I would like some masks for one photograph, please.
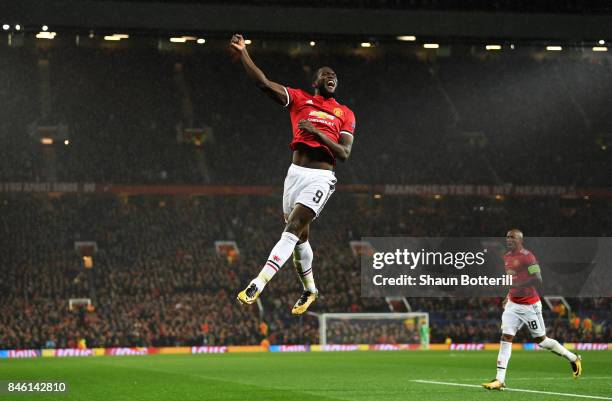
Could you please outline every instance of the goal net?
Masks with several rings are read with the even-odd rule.
[[[414,344],[426,349],[429,345],[429,315],[425,312],[412,312],[408,313],[326,313],[318,315],[321,345],[352,344]]]

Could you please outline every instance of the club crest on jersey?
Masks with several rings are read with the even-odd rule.
[[[310,99],[309,99],[304,103],[309,104],[313,104],[313,101]]]
[[[341,118],[343,115],[344,114],[342,109],[340,108],[334,108],[333,112],[335,116]]]
[[[309,113],[309,116],[311,116],[323,119],[333,120],[336,118],[335,117],[323,111],[320,111],[314,110]]]

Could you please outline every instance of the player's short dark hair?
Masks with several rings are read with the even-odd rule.
[[[333,70],[331,67],[327,66],[320,66],[314,71],[311,78],[311,82],[315,82],[317,80],[320,70],[324,68],[329,68]]]

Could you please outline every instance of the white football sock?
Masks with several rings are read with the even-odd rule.
[[[305,290],[313,293],[317,292],[312,269],[312,263],[314,255],[311,247],[308,241],[296,245],[293,255],[293,263]]]
[[[565,358],[571,362],[576,362],[577,356],[568,350],[557,341],[553,339],[546,337],[543,341],[539,343],[540,347],[547,349],[556,354]]]
[[[500,347],[497,360],[497,372],[496,379],[505,384],[505,378],[508,364],[511,356],[512,348],[512,342],[500,341]]]
[[[298,240],[298,237],[289,232],[283,232],[281,238],[273,248],[266,263],[258,275],[251,283],[255,283],[259,291],[262,291],[265,286],[280,269],[292,254]]]

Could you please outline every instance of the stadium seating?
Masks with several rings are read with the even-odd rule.
[[[260,94],[227,52],[210,47],[194,53],[165,52],[144,48],[116,49],[58,47],[52,49],[2,48],[0,69],[8,77],[0,88],[1,110],[0,181],[43,181],[51,163],[57,171],[57,181],[172,184],[281,184],[289,162],[290,127],[287,112]],[[373,57],[306,52],[296,56],[255,47],[252,55],[269,77],[290,86],[308,89],[310,76],[317,66],[328,64],[336,69],[340,80],[338,99],[353,109],[357,116],[356,142],[350,162],[338,168],[339,183],[370,184],[390,183],[545,184],[600,186],[609,184],[611,127],[606,108],[612,92],[611,66],[603,59],[559,54],[552,59],[523,53],[476,57],[460,52],[435,59],[379,52]],[[54,146],[54,158],[47,157],[38,140],[26,134],[30,124],[66,123],[70,130],[70,146]],[[176,141],[182,128],[207,126],[212,130],[200,146]],[[47,79],[38,66],[40,60],[49,60],[47,106],[41,111],[42,94],[39,85]],[[236,164],[241,165],[241,174],[236,174]]]
[[[265,336],[258,327],[263,320],[268,326],[268,340],[273,344],[318,343],[318,321],[312,315],[297,319],[289,313],[302,288],[292,266],[287,264],[262,295],[264,314],[260,317],[257,307],[241,307],[235,300],[235,294],[259,268],[283,226],[276,196],[241,196],[217,197],[67,195],[59,197],[3,194],[0,200],[2,244],[0,274],[0,343],[3,348],[72,347],[83,337],[89,346],[146,346],[259,344]],[[313,306],[313,312],[389,312],[383,299],[360,297],[360,267],[347,242],[372,233],[434,236],[442,233],[490,236],[498,235],[515,221],[525,222],[525,231],[531,235],[567,234],[572,235],[603,235],[602,227],[611,227],[610,217],[603,212],[604,205],[581,208],[577,215],[566,217],[561,208],[527,199],[505,201],[504,206],[476,212],[468,200],[462,198],[437,201],[435,214],[418,200],[389,197],[374,199],[340,192],[331,201],[313,228],[311,241],[315,252],[314,270],[321,296]],[[456,342],[496,341],[499,334],[500,298],[467,299],[410,298],[413,309],[430,312],[433,342],[443,342],[448,338]],[[570,320],[545,309],[549,331],[559,340],[612,342],[610,299],[569,299],[578,320]],[[74,248],[74,241],[96,241],[98,248],[92,269],[86,269]],[[234,261],[217,255],[214,248],[214,240],[236,240],[241,253]],[[356,330],[349,336],[355,340],[403,340],[389,331],[382,337],[379,330],[365,336]],[[91,298],[96,311],[68,310],[68,298]]]
[[[265,336],[273,344],[318,343],[318,319],[308,315],[297,319],[289,313],[302,288],[291,265],[286,266],[262,295],[263,316],[256,307],[244,308],[236,303],[235,294],[260,267],[283,227],[279,195],[178,196],[70,195],[1,193],[0,204],[0,348],[73,347],[83,337],[89,346],[134,346],[259,344]],[[46,182],[53,170],[53,181],[108,184],[199,184],[280,186],[290,162],[290,127],[287,112],[261,95],[229,53],[213,46],[194,51],[160,51],[144,46],[121,49],[110,46],[0,47],[0,177],[0,182]],[[356,141],[350,161],[338,167],[339,184],[532,184],[601,187],[610,186],[612,127],[607,108],[612,102],[612,67],[604,58],[563,55],[545,57],[524,53],[483,56],[459,50],[440,58],[420,57],[401,52],[290,52],[254,45],[251,53],[270,78],[293,87],[307,88],[315,67],[329,64],[339,73],[339,100],[355,110],[357,117]],[[380,196],[349,193],[339,189],[314,225],[311,240],[315,252],[314,273],[321,295],[313,307],[313,312],[389,312],[385,300],[360,297],[360,267],[347,244],[366,235],[457,236],[498,236],[517,224],[530,236],[611,236],[612,220],[606,199],[428,197]],[[430,312],[433,342],[469,342],[496,341],[499,334],[500,299],[456,299],[410,298],[413,309]],[[612,342],[610,299],[570,299],[574,318],[545,310],[551,335],[559,340]],[[64,124],[69,128],[69,143],[44,147],[34,132],[37,126]],[[97,241],[93,269],[86,269],[74,246],[75,241]],[[236,240],[241,254],[230,260],[215,254],[215,240]],[[353,341],[380,341],[382,331],[346,328]],[[210,127],[200,144],[183,138],[182,131],[187,128]],[[69,298],[90,298],[96,310],[68,309]],[[404,340],[388,330],[385,341]]]

